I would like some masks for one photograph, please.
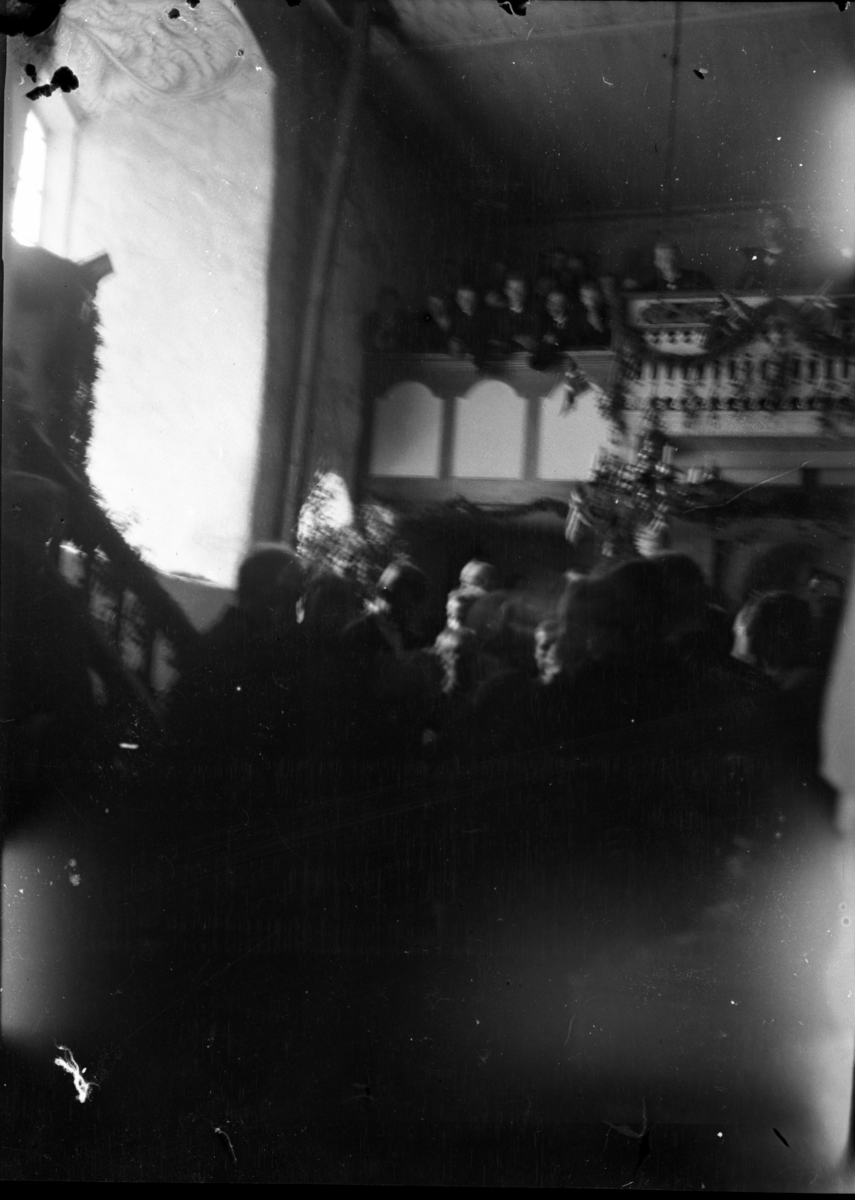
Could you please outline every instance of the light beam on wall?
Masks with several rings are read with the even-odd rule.
[[[30,112],[27,117],[25,128],[22,155],[12,213],[12,236],[20,244],[26,246],[37,246],[40,241],[46,166],[46,141],[44,129],[35,114]]]

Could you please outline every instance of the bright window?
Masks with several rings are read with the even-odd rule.
[[[46,142],[44,129],[35,114],[30,112],[27,117],[24,136],[23,149],[12,213],[12,236],[20,245],[31,246],[39,245],[41,230],[46,164]]]

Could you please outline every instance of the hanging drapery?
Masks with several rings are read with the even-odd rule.
[[[295,533],[301,504],[307,483],[310,418],[316,390],[317,366],[324,312],[327,304],[334,251],[337,238],[367,52],[371,10],[370,4],[360,3],[355,6],[351,51],[336,127],[336,140],[331,159],[312,258],[297,369],[292,418],[288,435],[281,528],[282,537],[290,541]]]

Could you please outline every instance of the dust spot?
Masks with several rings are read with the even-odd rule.
[[[65,93],[69,93],[79,87],[79,79],[66,65],[57,69],[51,79],[51,86],[60,90]]]

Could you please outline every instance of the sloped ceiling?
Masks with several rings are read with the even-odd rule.
[[[669,202],[675,210],[743,207],[771,199],[790,203],[821,223],[855,220],[855,11],[841,12],[834,3],[674,3],[586,0],[533,0],[525,17],[509,15],[493,0],[390,0],[395,19],[373,33],[373,89],[388,107],[389,86],[418,109],[449,146],[449,169],[464,174],[474,203],[488,204],[512,220],[540,220],[588,211],[654,212]],[[676,80],[671,64],[678,49]]]

